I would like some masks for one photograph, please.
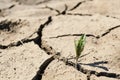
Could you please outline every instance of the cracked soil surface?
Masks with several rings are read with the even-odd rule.
[[[120,80],[120,7],[120,0],[0,0],[0,80]],[[76,69],[75,67],[75,58],[74,60],[75,55],[74,40],[79,38],[84,32],[87,37],[85,47],[78,64]]]

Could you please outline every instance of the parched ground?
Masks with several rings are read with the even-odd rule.
[[[120,0],[0,0],[0,80],[120,80]],[[79,39],[84,32],[87,37],[86,41],[86,45],[77,65],[77,69],[75,66],[75,55],[74,40]]]

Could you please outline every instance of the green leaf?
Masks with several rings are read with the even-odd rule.
[[[86,39],[86,35],[84,34],[82,34],[81,38],[77,41],[73,42],[75,43],[76,57],[76,61],[77,63],[78,59],[80,56],[84,48]]]

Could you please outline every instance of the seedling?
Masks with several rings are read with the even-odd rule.
[[[82,52],[84,49],[85,44],[86,40],[86,35],[84,34],[82,34],[81,38],[79,40],[75,41],[74,40],[75,45],[76,55],[76,65],[77,65],[79,57],[80,57]]]

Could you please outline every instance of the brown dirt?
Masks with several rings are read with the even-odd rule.
[[[0,80],[120,80],[120,7],[120,1],[118,0],[60,0],[5,0],[1,0],[0,3]],[[76,59],[68,59],[72,57],[75,57],[74,40],[79,38],[84,32],[87,36],[85,48],[82,54],[83,57],[79,58],[78,68],[76,69],[74,64]],[[57,55],[58,51],[60,54],[59,56]]]

